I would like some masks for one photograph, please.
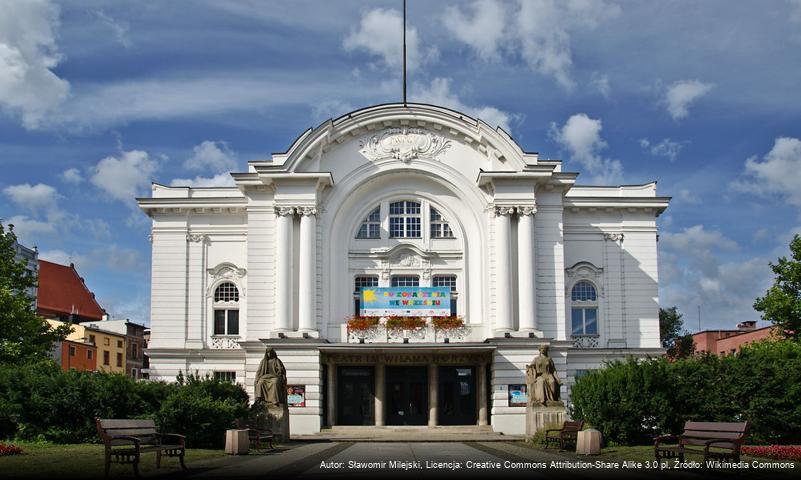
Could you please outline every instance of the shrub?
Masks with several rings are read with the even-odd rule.
[[[801,344],[785,341],[764,341],[745,347],[739,354],[723,357],[700,355],[672,362],[663,358],[612,362],[602,369],[581,377],[571,391],[572,416],[593,423],[603,434],[605,439],[623,444],[647,443],[656,434],[681,432],[685,421],[751,421],[748,441],[759,443],[799,443],[801,439],[801,384]]]
[[[424,319],[420,317],[390,317],[386,323],[386,328],[389,330],[415,330],[424,327],[426,323]]]
[[[219,429],[231,424],[236,415],[244,415],[249,398],[241,386],[206,378],[202,379],[191,375],[183,384],[159,382],[138,382],[124,375],[96,372],[62,371],[50,362],[20,366],[0,366],[0,438],[15,438],[66,443],[98,442],[94,418],[154,418],[162,428],[168,428],[174,433],[185,433],[190,445],[218,446],[224,436]],[[209,417],[203,421],[200,412]]]
[[[0,443],[0,456],[5,456],[18,455],[23,453],[22,448],[14,445]]]

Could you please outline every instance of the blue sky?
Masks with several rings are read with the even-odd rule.
[[[564,160],[566,170],[581,172],[579,183],[639,183],[658,180],[658,193],[675,197],[668,211],[659,218],[661,305],[678,305],[691,329],[698,329],[697,309],[700,304],[703,328],[731,327],[738,321],[759,318],[750,306],[772,281],[767,262],[786,253],[791,233],[801,231],[801,0],[676,2],[498,0],[428,2],[409,0],[409,100],[445,105],[507,128],[524,149]],[[93,1],[71,2],[0,0],[0,219],[13,223],[24,244],[38,246],[43,258],[76,265],[111,316],[147,322],[149,305],[149,223],[132,198],[148,194],[150,181],[213,184],[230,181],[223,172],[244,169],[247,162],[285,149],[304,129],[358,107],[400,100],[400,1]]]

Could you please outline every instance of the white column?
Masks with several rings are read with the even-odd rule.
[[[510,267],[511,259],[511,244],[510,240],[511,232],[511,215],[514,211],[514,207],[495,207],[495,248],[496,262],[495,266],[496,276],[496,315],[493,330],[499,333],[509,332],[513,330],[513,319],[511,309],[511,271]]]
[[[374,410],[375,426],[385,426],[385,421],[384,409],[385,401],[385,364],[379,362],[375,367],[375,397]]]
[[[299,331],[304,332],[316,331],[315,301],[316,297],[315,273],[316,263],[315,259],[316,251],[316,219],[317,209],[313,207],[303,207],[297,209],[300,217],[299,261],[300,265],[298,285],[299,297],[299,306],[298,310],[299,320]]]
[[[518,281],[519,331],[532,332],[537,329],[536,314],[536,288],[535,265],[534,222],[534,214],[537,209],[531,205],[517,208],[518,214]]]
[[[478,426],[484,426],[488,425],[487,391],[486,370],[486,364],[483,359],[476,369],[476,377],[477,389],[476,387],[478,410]]]
[[[430,363],[428,369],[428,383],[429,405],[429,412],[428,427],[436,427],[438,423],[438,407],[437,409],[438,401],[438,365],[434,363]]]
[[[277,207],[276,212],[276,252],[275,323],[275,331],[292,331],[292,326],[292,237],[294,208],[288,207]]]
[[[337,421],[336,414],[336,407],[337,407],[335,399],[336,393],[336,366],[333,362],[329,362],[327,368],[326,393],[325,391],[327,406],[329,426],[335,426]]]

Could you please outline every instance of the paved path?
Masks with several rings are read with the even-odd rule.
[[[298,476],[304,478],[349,478],[353,477],[372,478],[474,478],[485,477],[542,479],[549,478],[654,478],[657,472],[613,469],[609,470],[579,468],[554,469],[552,462],[572,461],[564,455],[532,449],[510,442],[394,443],[386,442],[327,442],[319,443],[291,444],[278,452],[226,458],[190,472],[185,478],[277,478]],[[670,478],[696,480],[702,478],[698,473],[670,472]],[[590,457],[586,462],[596,462]]]

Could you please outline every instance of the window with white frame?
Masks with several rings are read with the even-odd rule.
[[[585,335],[598,335],[598,305],[596,288],[593,284],[583,279],[574,285],[571,292],[571,307],[572,329],[572,335],[576,336]]]
[[[361,275],[355,277],[354,282],[354,315],[359,315],[360,311],[360,302],[361,290],[364,288],[379,287],[379,280],[377,275]]]
[[[457,297],[458,295],[457,290],[456,275],[435,275],[432,280],[432,287],[450,288],[451,294],[450,306],[451,316],[457,316]]]
[[[389,204],[389,234],[390,238],[421,238],[421,203],[412,201],[397,201]]]
[[[413,275],[399,275],[391,277],[391,287],[397,288],[400,287],[419,287],[419,276]]]
[[[356,236],[357,239],[379,239],[380,237],[381,220],[380,213],[380,205],[367,215],[361,224]]]
[[[213,371],[213,377],[216,381],[232,383],[236,382],[236,371]]]
[[[445,221],[439,211],[433,207],[430,207],[430,224],[431,238],[454,238],[453,232],[447,221]]]
[[[235,284],[231,282],[224,282],[216,287],[214,295],[214,316],[213,335],[239,335],[239,291]]]

